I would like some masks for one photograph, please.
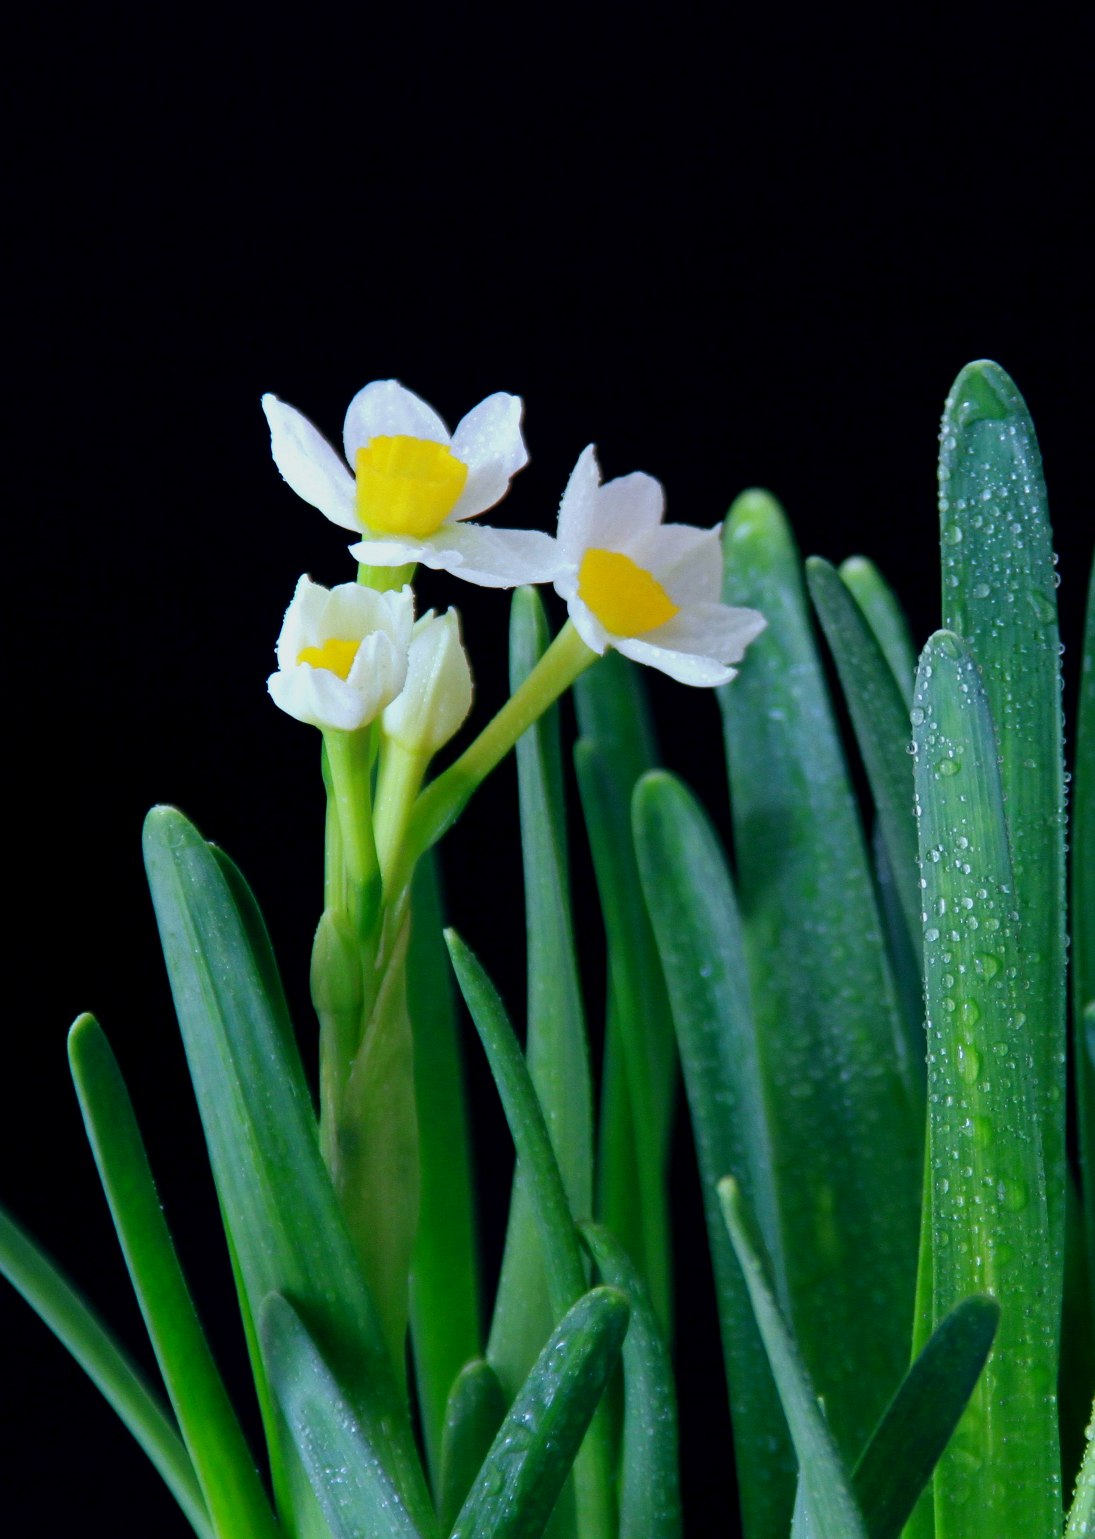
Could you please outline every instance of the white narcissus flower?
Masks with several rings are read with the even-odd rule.
[[[386,708],[382,717],[385,732],[412,752],[434,754],[455,735],[471,709],[473,689],[470,665],[461,640],[458,613],[451,609],[438,616],[431,609],[415,623],[410,644],[407,678],[403,690]]]
[[[411,587],[381,593],[357,584],[341,584],[330,590],[302,575],[286,614],[276,648],[278,671],[268,678],[268,689],[276,704],[295,718],[325,730],[355,731],[374,720],[405,685],[414,617],[414,601]]]
[[[451,435],[436,411],[393,379],[368,383],[351,401],[344,424],[344,454],[354,473],[308,419],[272,394],[262,396],[275,464],[292,489],[336,523],[360,536],[350,553],[363,564],[384,567],[421,563],[483,586],[504,587],[550,580],[554,555],[553,541],[543,532],[491,528],[467,522],[497,503],[528,458],[521,430],[522,400],[502,392],[489,396],[464,417]]]
[[[755,610],[734,608],[721,603],[722,560],[718,530],[664,523],[664,492],[658,481],[640,471],[602,484],[593,445],[581,454],[561,500],[558,525],[559,568],[553,580],[584,643],[600,655],[610,646],[634,661],[654,666],[684,684],[718,686],[732,678],[747,646],[767,624]]]

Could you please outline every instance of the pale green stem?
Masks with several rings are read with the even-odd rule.
[[[343,891],[330,906],[342,908],[356,932],[363,936],[368,932],[378,907],[380,878],[372,826],[371,774],[373,751],[373,730],[368,728],[357,732],[325,731],[324,737],[331,792],[336,811],[344,876]]]
[[[343,906],[346,880],[342,857],[342,844],[336,803],[326,744],[324,741],[321,753],[322,776],[326,794],[324,861],[324,909],[331,912]]]
[[[359,564],[357,580],[359,584],[381,592],[397,590],[412,582],[416,571],[416,562],[396,567],[381,567]]]
[[[586,645],[569,619],[517,690],[461,756],[428,787],[418,799],[405,842],[404,860],[412,870],[414,861],[454,823],[475,790],[515,744],[518,739],[599,656]]]
[[[375,803],[374,830],[377,851],[386,900],[390,903],[398,900],[399,892],[393,888],[392,877],[404,844],[415,801],[430,758],[429,752],[409,748],[394,738],[386,738],[381,752]]]

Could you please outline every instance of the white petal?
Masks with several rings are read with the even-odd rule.
[[[262,396],[262,405],[270,427],[272,455],[281,475],[297,494],[338,525],[356,531],[361,527],[356,514],[355,482],[333,447],[301,413],[271,394]]]
[[[561,499],[558,518],[558,539],[563,557],[576,567],[592,541],[589,537],[595,516],[596,501],[600,486],[600,473],[594,446],[590,444],[581,454],[571,474]]]
[[[296,719],[314,726],[349,731],[357,730],[371,719],[361,695],[332,672],[302,664],[288,670],[276,673],[268,679],[268,689],[276,704]]]
[[[487,398],[465,416],[457,426],[452,437],[452,451],[468,468],[468,476],[460,497],[449,515],[450,520],[460,521],[474,516],[495,505],[507,491],[510,480],[529,460],[521,429],[523,403],[519,397],[499,392]]]
[[[602,656],[609,646],[617,645],[617,639],[611,635],[589,607],[576,595],[576,581],[573,595],[567,600],[569,617],[581,638],[591,650]],[[557,583],[556,590],[561,591]]]
[[[354,660],[346,684],[358,695],[363,707],[363,722],[372,721],[404,688],[408,663],[409,634],[402,643],[382,631],[376,631],[363,639]]]
[[[276,647],[279,669],[286,670],[296,667],[300,652],[304,647],[319,644],[321,622],[329,591],[306,575],[302,575],[298,581],[293,597],[286,611]]]
[[[660,525],[664,514],[664,490],[656,479],[642,472],[635,472],[612,480],[600,487],[596,495],[586,546],[623,552],[633,556]]]
[[[355,395],[347,411],[344,427],[344,444],[347,461],[354,466],[357,450],[379,435],[403,435],[426,439],[445,444],[450,443],[450,436],[442,419],[426,402],[395,380],[383,380],[369,383]]]
[[[636,557],[658,580],[677,604],[683,607],[696,603],[718,603],[721,593],[723,564],[718,525],[713,529],[701,529],[681,524],[668,524],[656,531]]]
[[[559,569],[560,555],[555,541],[541,531],[507,530],[466,523],[444,525],[427,540],[365,540],[351,547],[350,554],[362,564],[385,566],[420,563],[434,570],[445,570],[476,585],[502,588],[553,580]]]
[[[736,670],[722,665],[710,657],[679,651],[636,638],[625,638],[615,642],[616,650],[629,659],[658,669],[679,682],[690,685],[711,687],[724,684],[734,677]]]
[[[648,635],[647,640],[658,645],[689,653],[706,655],[722,664],[736,663],[741,660],[746,648],[766,627],[767,622],[759,612],[751,609],[735,608],[718,603],[698,603],[688,607]]]

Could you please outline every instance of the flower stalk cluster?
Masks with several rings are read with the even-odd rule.
[[[405,966],[414,867],[520,737],[608,648],[694,686],[723,685],[765,622],[755,611],[726,606],[719,597],[719,531],[665,523],[662,487],[641,471],[603,484],[592,445],[582,453],[561,499],[557,532],[496,528],[475,521],[504,497],[515,474],[527,463],[520,399],[503,393],[490,396],[465,416],[452,434],[431,407],[393,380],[367,384],[351,401],[344,424],[343,456],[295,409],[270,394],[263,398],[276,465],[292,490],[354,536],[358,580],[327,589],[303,575],[285,616],[268,691],[283,711],[321,730],[328,804],[323,911],[313,950],[312,993],[321,1028],[321,1144],[372,1291],[397,1373],[402,1378],[410,1262],[415,1233],[419,1182],[411,1025],[407,1016]],[[567,605],[569,618],[525,681],[449,767],[425,785],[432,758],[456,736],[472,708],[473,681],[455,609],[415,618],[414,573],[419,563],[486,588],[551,583]]]

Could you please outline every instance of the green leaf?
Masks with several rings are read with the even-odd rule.
[[[485,1359],[479,1358],[466,1364],[454,1381],[447,1402],[442,1449],[438,1508],[441,1531],[446,1534],[450,1532],[506,1415],[506,1400],[496,1374]]]
[[[943,631],[930,639],[920,662],[913,715],[925,915],[924,943],[927,1022],[933,1296],[936,1321],[971,1293],[986,1293],[1004,1300],[1004,1314],[991,1358],[935,1476],[937,1539],[995,1539],[1007,1532],[1047,1535],[1060,1531],[1060,1470],[1055,1404],[1060,1293],[1050,1239],[1039,1121],[1040,1084],[1034,1053],[1043,1022],[1029,1016],[1021,934],[994,727],[979,665],[962,639]],[[1006,1307],[1020,1288],[1022,1308]]]
[[[585,1290],[585,1268],[577,1232],[543,1112],[538,1100],[529,1069],[496,991],[475,956],[451,929],[444,932],[458,982],[482,1042],[516,1148],[518,1166],[536,1225],[549,1300],[555,1320],[559,1320]],[[598,1417],[575,1465],[575,1490],[579,1532],[584,1539],[607,1539],[613,1527],[606,1432]]]
[[[951,1436],[988,1356],[1000,1317],[1000,1307],[996,1300],[981,1296],[963,1300],[941,1322],[913,1364],[853,1472],[853,1486],[863,1514],[870,1539],[897,1539]]]
[[[771,1125],[791,1320],[813,1381],[824,1396],[829,1425],[847,1458],[855,1457],[906,1370],[916,1262],[922,1143],[915,1066],[907,1060],[905,1029],[878,916],[868,854],[810,627],[798,557],[782,511],[769,496],[755,491],[738,498],[727,521],[725,599],[761,610],[769,627],[750,647],[738,678],[721,690],[743,933]]]
[[[575,748],[575,766],[606,933],[608,990],[601,1102],[598,1210],[607,1227],[619,1238],[645,1277],[666,1331],[671,1331],[671,1252],[667,1184],[677,1073],[672,1021],[637,869],[630,818],[631,796],[639,776],[656,763],[636,666],[614,653],[576,681],[575,693],[582,736]]]
[[[769,1122],[768,1091],[748,988],[737,907],[722,851],[701,807],[681,784],[664,772],[654,772],[641,779],[633,801],[638,859],[674,1015],[697,1153],[715,1281],[745,1532],[751,1539],[781,1539],[786,1534],[794,1496],[794,1467],[787,1429],[756,1322],[717,1199],[716,1182],[728,1171],[736,1171],[775,1260],[777,1287],[786,1302],[786,1280]]]
[[[174,1250],[127,1089],[108,1041],[93,1016],[83,1015],[69,1033],[69,1057],[85,1125],[130,1274],[156,1356],[203,1494],[214,1532],[227,1537],[245,1532],[257,1539],[270,1539],[279,1531],[261,1481],[212,1356]]]
[[[908,707],[895,676],[862,611],[834,568],[817,556],[805,562],[809,591],[837,667],[876,807],[881,833],[910,939],[919,938],[920,924],[916,831],[913,807],[913,771],[908,749],[910,738]],[[921,1032],[918,1055],[909,1052],[915,1063],[924,1051]]]
[[[620,1353],[629,1315],[627,1299],[615,1289],[600,1287],[584,1295],[557,1325],[502,1425],[452,1531],[452,1539],[536,1539],[542,1534]]]
[[[584,1217],[592,1213],[592,1096],[588,1050],[570,910],[567,852],[557,708],[551,709],[526,731],[517,746],[526,912],[528,971],[527,1060],[573,1214]],[[552,1324],[543,1285],[544,1263],[534,1218],[520,1169],[516,1176],[503,1262],[487,1354],[510,1397],[525,1377]],[[515,692],[547,648],[548,634],[542,603],[533,589],[519,589],[513,596],[510,638],[510,687]]]
[[[731,1176],[719,1181],[718,1196],[726,1224],[748,1291],[777,1385],[798,1460],[808,1522],[805,1526],[812,1539],[867,1539],[867,1532],[851,1488],[850,1480],[792,1336],[776,1301],[761,1243],[752,1230],[737,1183]]]
[[[175,1427],[138,1367],[131,1361],[58,1268],[9,1215],[0,1208],[0,1269],[77,1361],[138,1442],[164,1480],[199,1539],[216,1539],[192,1461]]]
[[[1091,1268],[1095,1269],[1095,1055],[1092,1051],[1092,1039],[1095,1035],[1095,562],[1089,580],[1076,737],[1075,762],[1072,791],[1071,948],[1075,1078],[1080,1157],[1083,1185],[1087,1258]]]
[[[619,1484],[619,1539],[677,1539],[681,1531],[677,1413],[672,1364],[664,1334],[644,1280],[618,1241],[603,1226],[585,1223],[580,1231],[604,1282],[626,1295],[632,1313],[623,1347],[624,1409]]]
[[[911,703],[917,657],[906,618],[895,595],[872,562],[863,557],[853,556],[842,562],[838,570],[841,579],[853,596],[884,655],[906,703]]]
[[[421,1202],[411,1279],[411,1333],[424,1438],[436,1490],[440,1472],[441,1444],[450,1387],[464,1364],[481,1352],[479,1273],[464,1070],[450,968],[441,933],[441,909],[435,856],[429,851],[416,868],[407,969],[408,1005],[413,1029],[415,1082],[421,1167]]]
[[[1037,1076],[1038,1114],[1045,1154],[1051,1242],[1059,1277],[1063,1244],[1065,1148],[1065,796],[1056,577],[1039,449],[1027,408],[1010,377],[995,363],[983,361],[967,365],[954,384],[943,414],[939,465],[943,626],[966,639],[975,655],[996,728],[1002,790],[1013,862],[1028,1016],[1042,1025],[1031,1043]]]
[[[165,956],[237,1276],[242,1283],[245,1324],[257,1320],[260,1302],[272,1291],[291,1297],[313,1332],[372,1443],[377,1447],[418,1525],[428,1532],[432,1513],[405,1405],[396,1385],[374,1309],[358,1267],[319,1147],[314,1113],[296,1048],[266,987],[266,964],[255,959],[250,934],[217,858],[191,824],[172,808],[157,808],[145,822],[145,858]],[[252,1361],[277,1478],[279,1442],[252,1329]],[[275,1482],[280,1507],[296,1498]]]
[[[1095,1539],[1095,1404],[1093,1406],[1084,1456],[1068,1517],[1065,1539]]]
[[[275,1293],[265,1299],[259,1318],[259,1328],[269,1381],[333,1539],[361,1539],[365,1535],[384,1535],[386,1539],[419,1539],[419,1534],[388,1472],[381,1454],[359,1421],[339,1382],[297,1312],[285,1298]]]

